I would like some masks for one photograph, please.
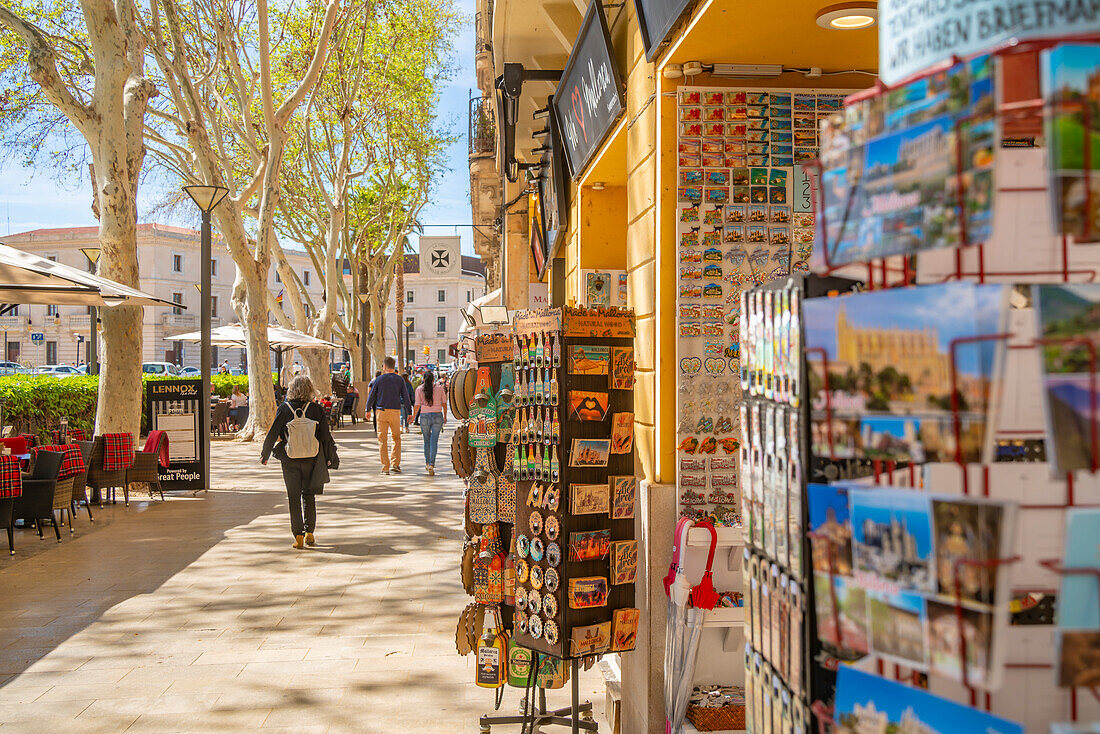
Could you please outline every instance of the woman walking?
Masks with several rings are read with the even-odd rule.
[[[446,421],[446,399],[443,385],[435,383],[434,374],[429,370],[424,373],[422,384],[416,388],[413,418],[419,416],[424,445],[424,451],[427,474],[434,477],[434,466],[436,458],[440,433]]]
[[[304,544],[315,545],[316,508],[314,495],[323,493],[324,484],[330,479],[328,470],[340,467],[336,445],[330,433],[324,410],[313,401],[315,390],[309,377],[300,375],[293,378],[287,390],[287,400],[279,408],[263,445],[261,463],[266,465],[272,452],[280,460],[288,498],[292,533],[295,537],[294,549],[302,549]]]

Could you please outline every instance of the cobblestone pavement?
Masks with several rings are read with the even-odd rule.
[[[0,565],[0,729],[7,731],[139,732],[284,730],[297,732],[478,732],[477,716],[492,710],[493,692],[474,686],[473,656],[461,658],[454,651],[454,620],[467,602],[457,570],[461,537],[461,483],[449,468],[449,431],[441,440],[438,477],[424,475],[420,433],[406,434],[402,475],[381,476],[374,432],[361,426],[336,432],[342,463],[318,504],[317,548],[293,551],[280,472],[274,460],[267,468],[258,464],[258,444],[213,443],[213,492],[196,497],[178,492],[166,502],[142,500],[109,508],[94,526],[78,515],[74,536],[40,541],[31,531],[17,531],[17,548],[39,544]],[[592,700],[603,730],[603,685],[596,669],[581,676],[581,696]],[[507,688],[502,712],[516,712],[520,692]],[[551,706],[567,705],[567,689],[549,692]],[[516,732],[519,727],[494,727],[493,732]]]

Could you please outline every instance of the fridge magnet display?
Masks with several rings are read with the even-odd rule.
[[[586,291],[587,301],[586,305],[590,307],[606,307],[610,306],[611,296],[611,274],[602,272],[586,273]]]
[[[570,579],[568,583],[568,604],[571,609],[586,609],[606,606],[609,588],[607,577],[599,576],[583,577]]]
[[[634,517],[637,491],[637,478],[633,476],[611,476],[609,480],[612,504],[611,513],[612,519],[629,519]]]
[[[580,345],[574,345],[569,348],[569,357],[568,370],[569,374],[590,375],[600,375],[609,373],[610,348],[606,346]]]
[[[612,650],[617,652],[633,650],[636,646],[637,634],[640,612],[637,608],[623,608],[615,611],[613,615],[612,630]]]
[[[976,285],[961,282],[917,288],[905,288],[828,298],[808,299],[804,304],[806,350],[811,350],[809,359],[812,412],[811,442],[814,453],[821,456],[922,462],[956,461],[977,462],[992,454],[991,410],[999,393],[999,366],[1004,344],[998,339],[959,344],[954,355],[959,394],[956,404],[960,417],[960,444],[956,446],[953,420],[951,343],[960,339],[1001,333],[1008,289],[999,285]],[[827,414],[824,390],[827,366],[831,411]],[[870,371],[869,379],[860,379],[860,371]]]
[[[948,700],[911,686],[896,682],[846,666],[841,666],[837,674],[836,694],[833,717],[844,731],[883,731],[892,730],[946,732],[982,732],[986,734],[1024,734],[1024,726],[983,711]]]
[[[583,656],[601,653],[609,650],[611,641],[611,621],[596,624],[573,628],[570,633],[571,653],[575,656]]]
[[[1092,455],[1090,413],[1093,396],[1090,387],[1090,353],[1084,341],[1100,345],[1100,321],[1095,317],[1100,305],[1100,284],[1075,284],[1071,285],[1041,285],[1032,287],[1041,338],[1050,341],[1040,347],[1048,445],[1053,447],[1053,463],[1056,471],[1061,473],[1091,469],[1094,459],[1100,459]]]
[[[560,575],[556,568],[550,568],[546,570],[544,577],[544,582],[546,590],[551,593],[556,592],[560,584]]]
[[[574,515],[591,514],[608,514],[610,503],[610,488],[608,484],[574,484],[570,486],[571,500],[571,510]]]
[[[628,454],[632,451],[634,434],[634,414],[627,412],[613,414],[612,419],[611,454]]]
[[[625,390],[632,389],[634,385],[634,378],[635,364],[633,347],[611,347],[610,389]]]
[[[613,585],[634,583],[636,577],[638,560],[638,544],[636,540],[624,540],[611,543],[610,551],[611,555],[611,577]]]
[[[602,559],[608,557],[611,547],[610,530],[597,530],[593,531],[574,532],[569,534],[569,562],[577,562]]]
[[[573,439],[570,455],[570,467],[576,468],[597,467],[606,467],[610,450],[610,439]]]
[[[569,410],[568,419],[575,421],[602,421],[607,418],[608,406],[608,394],[604,392],[599,392],[573,390],[569,392]]]

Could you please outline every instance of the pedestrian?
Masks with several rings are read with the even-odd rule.
[[[402,412],[401,416],[402,426],[405,433],[409,433],[410,429],[412,413],[412,407],[411,406],[406,410],[402,405]],[[410,377],[410,372],[408,367],[402,377],[403,377],[409,395],[413,396],[413,388]]]
[[[340,466],[336,445],[331,435],[324,411],[315,401],[315,388],[307,376],[297,376],[291,382],[287,392],[287,400],[280,405],[262,448],[261,463],[266,465],[272,452],[281,463],[284,482],[287,491],[292,532],[295,538],[294,548],[302,550],[303,544],[315,546],[316,512],[316,494],[321,494],[325,483],[330,480],[329,469],[335,470]]]
[[[437,453],[439,437],[446,420],[446,407],[445,390],[442,384],[436,384],[433,372],[429,370],[424,373],[422,384],[416,388],[414,408],[414,420],[419,416],[419,423],[424,442],[424,450],[426,471],[429,476],[435,476],[434,466]]]
[[[378,435],[380,454],[383,474],[401,473],[401,424],[402,408],[411,414],[412,406],[411,396],[406,382],[395,370],[395,360],[391,355],[383,359],[384,373],[376,378],[368,396],[367,408],[374,411],[379,430]],[[392,454],[388,453],[387,435],[391,436],[394,444]]]
[[[243,393],[239,384],[235,384],[229,397],[230,401],[230,407],[229,416],[237,431],[244,422],[242,418],[247,415],[248,395]]]

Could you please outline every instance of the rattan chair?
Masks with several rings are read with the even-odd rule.
[[[15,498],[4,498],[0,500],[0,526],[7,530],[9,549],[11,555],[15,555],[14,546],[14,508]]]
[[[22,496],[15,499],[14,516],[27,522],[32,522],[37,526],[39,537],[42,537],[42,520],[47,517],[51,520],[58,542],[62,541],[57,519],[53,512],[54,500],[57,493],[58,477],[63,457],[62,453],[45,451],[37,454],[32,472],[22,478]],[[71,496],[71,485],[68,492]]]
[[[340,421],[343,407],[344,399],[337,396],[332,402],[332,405],[329,411],[329,419],[330,429],[336,429],[340,427]]]
[[[97,501],[102,509],[104,498],[101,490],[109,489],[109,499],[113,504],[115,500],[115,490],[120,487],[124,489],[125,502],[128,507],[128,491],[126,487],[126,468],[108,471],[103,468],[105,448],[105,440],[103,436],[96,436],[94,440],[90,458],[86,463],[87,469],[87,486],[93,488],[92,501]]]
[[[163,491],[159,478],[158,468],[160,444],[151,451],[139,450],[135,452],[134,464],[126,471],[127,492],[130,484],[139,483],[146,483],[149,488],[150,499],[152,499],[154,491],[160,492],[161,501],[165,501]],[[161,435],[161,441],[167,441],[167,434]]]
[[[73,477],[73,483],[70,507],[71,520],[82,501],[85,505],[90,521],[94,522],[91,509],[91,503],[88,498],[87,491],[87,477],[93,445],[92,441],[76,441],[84,464],[84,471]],[[72,525],[70,521],[70,529],[72,532]]]
[[[229,403],[223,402],[219,402],[212,408],[211,429],[212,433],[222,434],[228,432]]]

